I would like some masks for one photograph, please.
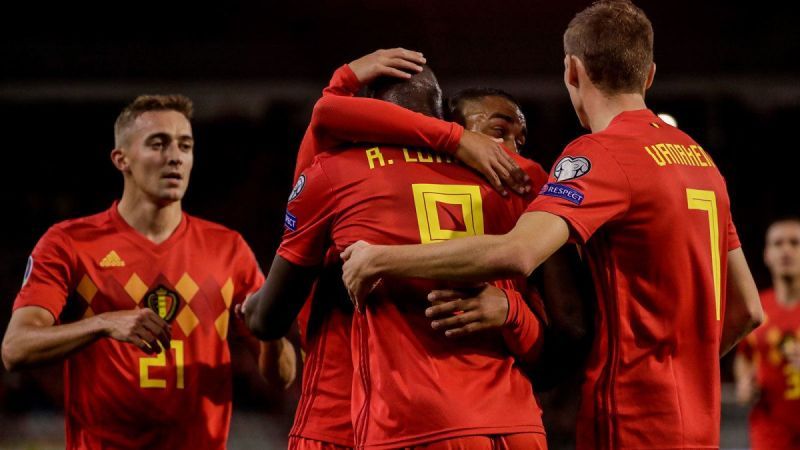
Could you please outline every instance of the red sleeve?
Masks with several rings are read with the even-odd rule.
[[[599,144],[587,135],[574,141],[564,151],[554,165],[548,181],[540,191],[536,199],[532,202],[527,211],[545,211],[561,217],[571,226],[571,240],[583,244],[604,224],[621,217],[627,212],[631,202],[631,191],[628,179],[615,159]]]
[[[290,196],[285,217],[283,238],[277,254],[293,264],[309,267],[321,264],[330,243],[330,229],[335,217],[336,196],[332,189],[331,184],[319,161],[318,161],[301,174]]]
[[[247,296],[257,291],[263,283],[265,278],[253,252],[244,239],[239,235],[237,239],[235,260],[231,262],[238,270],[238,280],[234,284],[234,294],[231,309],[235,305],[244,301]]]
[[[521,293],[513,288],[509,282],[500,282],[496,285],[503,290],[507,297],[509,305],[508,314],[502,332],[503,337],[506,344],[513,355],[526,363],[533,362],[538,356],[542,347],[542,332],[539,320],[526,303]]]
[[[37,306],[48,310],[57,321],[66,303],[69,294],[74,285],[73,281],[75,261],[71,243],[68,236],[62,231],[56,227],[51,227],[42,237],[35,247],[29,259],[22,287],[14,301],[13,310],[28,306]]]
[[[361,84],[352,70],[349,65],[345,64],[337,69],[334,73],[328,85],[322,92],[323,97],[328,96],[345,96],[352,97],[361,88]],[[296,181],[300,174],[308,167],[312,164],[314,158],[318,152],[322,151],[322,142],[319,141],[320,136],[316,136],[312,131],[311,125],[309,126],[301,142],[298,152],[293,180]]]
[[[362,85],[348,64],[344,64],[335,71],[328,85],[323,91],[323,97],[328,95],[337,96],[352,96],[356,94],[362,86]]]
[[[363,142],[393,144],[430,148],[438,151],[452,154],[457,150],[463,131],[463,127],[453,122],[448,122],[411,111],[388,102],[369,98],[333,96],[325,96],[315,104],[310,126],[315,134],[322,136],[326,145],[330,147],[346,142]]]
[[[731,251],[741,247],[741,245],[736,228],[731,215],[729,215],[727,230],[727,241],[728,243],[727,250]]]

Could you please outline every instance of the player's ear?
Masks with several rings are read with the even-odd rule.
[[[579,68],[582,68],[582,64],[578,58],[573,55],[567,54],[564,60],[565,67],[564,80],[566,85],[578,88],[580,83],[578,73]]]
[[[110,156],[111,160],[115,167],[122,172],[127,171],[128,167],[128,161],[124,151],[120,148],[115,148],[111,151]]]
[[[653,62],[650,67],[646,81],[645,86],[645,91],[649,89],[652,85],[653,83],[656,70],[656,64]]]

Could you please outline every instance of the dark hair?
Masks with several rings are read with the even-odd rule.
[[[190,121],[193,115],[193,103],[188,97],[178,94],[170,94],[168,95],[142,95],[137,97],[121,111],[115,122],[114,128],[115,138],[115,146],[118,147],[122,144],[124,132],[135,120],[145,112],[154,111],[175,111],[181,113]]]
[[[570,22],[564,35],[564,49],[566,54],[578,57],[583,63],[592,82],[607,93],[641,93],[653,61],[653,31],[651,23],[643,11],[628,0],[602,0],[596,2],[576,15]]]
[[[433,117],[443,118],[442,105],[442,92],[435,75],[428,65],[424,65],[422,71],[405,80],[389,77],[380,77],[368,86],[365,91],[366,96],[390,102],[410,110]]]
[[[478,100],[487,97],[500,97],[505,98],[521,110],[519,102],[509,93],[500,89],[484,87],[474,87],[461,90],[447,100],[447,118],[464,126],[465,120],[462,109],[465,101],[474,100]]]

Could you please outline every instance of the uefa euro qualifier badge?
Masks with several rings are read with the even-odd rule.
[[[174,318],[178,307],[179,301],[178,295],[161,285],[159,286],[147,294],[145,298],[145,302],[146,306],[158,314],[163,319],[169,322]]]

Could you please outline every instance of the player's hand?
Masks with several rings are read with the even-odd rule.
[[[760,394],[760,390],[756,380],[755,379],[755,374],[752,376],[737,380],[735,386],[735,395],[739,404],[746,406],[755,402]]]
[[[385,76],[403,79],[408,79],[414,74],[421,72],[426,61],[422,53],[401,48],[394,48],[392,49],[381,49],[353,61],[348,64],[351,69],[362,84],[369,84],[376,79],[380,77]]]
[[[139,308],[137,309],[108,312],[96,316],[103,321],[103,329],[106,335],[117,340],[130,343],[138,347],[148,354],[156,354],[161,352],[163,348],[169,348],[171,335],[170,325],[149,308]]]
[[[433,319],[431,325],[434,330],[442,330],[446,336],[453,337],[464,336],[491,329],[501,328],[505,323],[508,315],[509,305],[506,295],[502,290],[492,285],[486,284],[476,288],[452,290],[435,290],[428,294],[428,300],[434,304],[425,311],[426,317]]]
[[[341,259],[344,261],[342,278],[356,310],[363,311],[364,302],[366,298],[379,282],[380,280],[372,269],[372,253],[376,247],[364,241],[358,241],[345,249],[340,255]]]
[[[530,191],[530,178],[518,165],[514,159],[505,151],[501,144],[502,140],[497,140],[479,133],[465,129],[456,151],[455,156],[468,166],[482,174],[500,194],[507,195],[504,185],[509,187],[518,193],[523,194]]]
[[[252,299],[252,294],[248,294],[243,302],[235,305],[234,310],[234,316],[240,320],[245,320],[246,313],[249,309],[250,305],[249,304],[251,297]]]

